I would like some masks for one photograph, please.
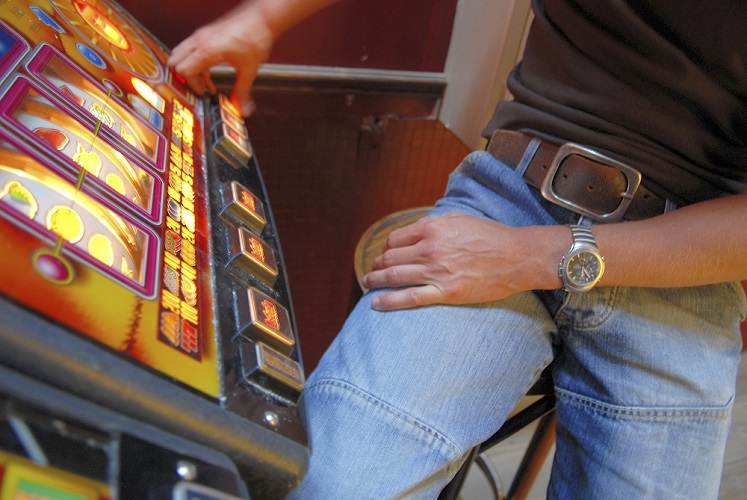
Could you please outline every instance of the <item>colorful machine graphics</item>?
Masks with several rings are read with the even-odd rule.
[[[162,209],[157,202],[162,198],[163,183],[146,169],[124,155],[121,151],[120,145],[107,138],[94,124],[87,124],[70,115],[45,96],[30,82],[19,76],[1,105],[0,113],[14,129],[26,135],[29,141],[36,142],[50,154],[59,156],[60,163],[76,180],[84,170],[86,177],[104,193],[117,201],[127,204],[155,222],[159,221]],[[106,113],[106,108],[102,108],[102,113]]]
[[[111,496],[110,488],[106,485],[74,474],[50,467],[41,466],[23,458],[0,452],[0,500],[42,499],[55,500],[108,500]]]
[[[66,252],[72,254],[103,274],[146,297],[155,295],[157,281],[154,275],[157,252],[157,237],[150,229],[125,215],[121,215],[87,193],[84,189],[76,190],[75,186],[46,167],[29,154],[25,154],[0,133],[0,209],[5,215],[30,232],[41,236],[55,246],[65,246]],[[32,261],[39,275],[61,284],[71,284],[75,281],[71,273],[63,275],[62,267],[70,269],[69,265],[40,264],[32,253]],[[62,252],[58,250],[59,259],[63,259]]]
[[[73,63],[47,44],[40,46],[38,55],[32,59],[32,64],[28,69],[40,81],[46,84],[69,102],[88,112],[95,121],[101,120],[113,133],[118,135],[151,165],[156,168],[162,165],[165,152],[165,144],[161,137],[139,116],[124,108],[116,99],[112,99],[113,90],[105,88],[75,67]]]
[[[168,52],[114,5],[104,0],[0,0],[0,256],[0,294],[153,370],[211,397],[219,397],[220,383],[209,274],[206,207],[197,194],[205,190],[202,119],[194,97],[181,79],[166,67]]]

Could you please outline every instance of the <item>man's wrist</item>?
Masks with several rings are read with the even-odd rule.
[[[566,226],[534,226],[527,228],[530,232],[527,239],[529,243],[528,253],[533,256],[534,262],[530,258],[528,261],[530,268],[526,271],[534,273],[534,278],[538,281],[533,289],[540,290],[555,290],[563,287],[563,283],[558,273],[558,264],[573,242],[571,234]]]

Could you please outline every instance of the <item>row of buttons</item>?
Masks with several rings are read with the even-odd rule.
[[[301,365],[289,357],[296,345],[291,316],[287,308],[259,288],[250,285],[236,293],[235,305],[242,377],[251,383],[270,389],[283,397],[295,401],[304,386],[304,375]],[[230,245],[227,267],[236,266],[272,289],[279,277],[279,262],[274,250],[261,236],[268,222],[267,211],[261,199],[247,187],[232,179],[223,186],[223,205],[220,215],[231,226]],[[234,113],[229,101],[220,96],[220,122],[215,124],[216,134],[215,151],[235,167],[247,164],[251,155],[245,135],[245,129],[235,130],[236,124],[241,125],[243,121]]]
[[[215,152],[230,164],[236,168],[241,168],[246,165],[251,157],[251,149],[249,145],[248,136],[243,120],[238,111],[224,94],[219,94],[218,99],[220,116],[214,121],[215,125],[213,128],[213,142]]]

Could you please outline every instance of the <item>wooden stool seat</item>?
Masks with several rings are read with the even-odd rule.
[[[349,312],[353,308],[363,294],[367,291],[362,282],[363,276],[370,271],[374,259],[381,254],[382,249],[390,232],[414,222],[428,214],[433,207],[429,206],[424,206],[395,212],[381,218],[370,225],[359,239],[354,251],[353,280],[349,304]]]
[[[354,267],[355,278],[362,292],[367,291],[362,282],[363,276],[370,271],[374,259],[379,256],[388,236],[391,231],[417,221],[429,213],[433,207],[425,206],[395,212],[381,218],[369,226],[357,243],[355,250]]]

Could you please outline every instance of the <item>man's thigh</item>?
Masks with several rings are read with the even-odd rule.
[[[685,289],[601,289],[586,296],[572,298],[557,317],[563,349],[554,371],[558,400],[557,451],[550,490],[554,498],[716,498],[730,418],[741,347],[739,323],[744,314],[744,296],[733,283],[714,286]]]

